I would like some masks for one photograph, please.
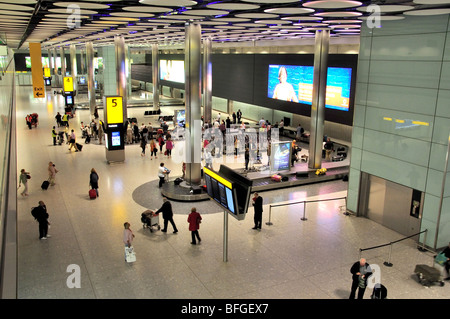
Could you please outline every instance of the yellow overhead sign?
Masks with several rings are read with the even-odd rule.
[[[50,68],[44,68],[44,77],[46,78],[50,78],[51,76]]]
[[[73,78],[71,77],[64,77],[64,92],[72,92],[74,91]]]
[[[107,96],[109,97],[105,97],[106,101],[106,106],[107,124],[123,124],[124,122],[123,111],[123,100],[121,96]]]
[[[32,80],[33,90],[33,94],[35,98],[41,98],[45,97],[45,87],[43,73],[42,65],[41,50],[41,43],[29,43],[30,56],[31,62]]]

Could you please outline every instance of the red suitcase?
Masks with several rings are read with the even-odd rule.
[[[95,189],[90,189],[89,191],[89,195],[90,199],[96,199],[97,195],[97,193]]]

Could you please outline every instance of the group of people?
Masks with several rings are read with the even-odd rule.
[[[173,212],[171,202],[164,196],[162,206],[156,211],[152,214],[157,215],[161,213],[164,221],[163,228],[160,230],[165,233],[167,233],[169,221],[173,229],[174,234],[178,233],[177,227],[173,219]],[[187,219],[189,226],[188,228],[191,233],[191,244],[194,245],[201,242],[201,238],[199,234],[199,230],[202,217],[195,207],[192,207]],[[133,240],[135,236],[131,230],[129,221],[124,223],[123,241],[126,247],[131,247]]]

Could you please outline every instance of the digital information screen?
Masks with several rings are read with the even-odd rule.
[[[66,95],[66,105],[73,105],[73,96],[71,95]]]
[[[204,167],[204,176],[208,195],[229,212],[233,214],[233,215],[237,215],[237,211],[236,209],[237,205],[236,201],[233,187],[232,183],[210,170]]]
[[[120,132],[118,131],[113,131],[111,137],[111,146],[116,147],[114,146],[119,146],[121,145],[121,141]]]
[[[270,98],[312,105],[313,80],[314,66],[278,65],[269,65],[268,88],[268,97]],[[326,101],[326,107],[333,109],[345,111],[349,111],[350,100],[352,69],[350,68],[328,67],[327,76]]]
[[[185,74],[184,61],[174,60],[160,60],[160,79],[162,80],[175,82],[180,83],[185,83]]]

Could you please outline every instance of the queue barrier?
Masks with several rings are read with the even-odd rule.
[[[341,212],[345,215],[349,215],[349,214],[346,209],[347,199],[347,197],[340,197],[338,198],[325,199],[313,200],[309,200],[295,202],[291,202],[282,204],[269,205],[269,221],[265,223],[267,224],[265,225],[274,225],[271,221],[271,211],[272,207],[289,206],[289,205],[302,204],[303,202],[303,215],[301,219],[302,221],[306,221],[307,220],[306,215],[306,205],[307,203],[320,202],[328,201],[339,200],[345,199],[345,206],[340,206],[340,212]]]
[[[384,265],[388,267],[392,267],[394,265],[391,263],[391,259],[393,244],[394,244],[407,239],[420,235],[420,234],[425,233],[423,243],[422,242],[422,247],[418,248],[422,251],[426,250],[425,246],[427,231],[429,230],[425,230],[420,232],[400,239],[392,242],[367,248],[361,249],[360,247],[359,259],[361,259],[361,255],[363,251],[369,250],[390,246],[389,257],[388,255],[388,260],[383,263]]]

